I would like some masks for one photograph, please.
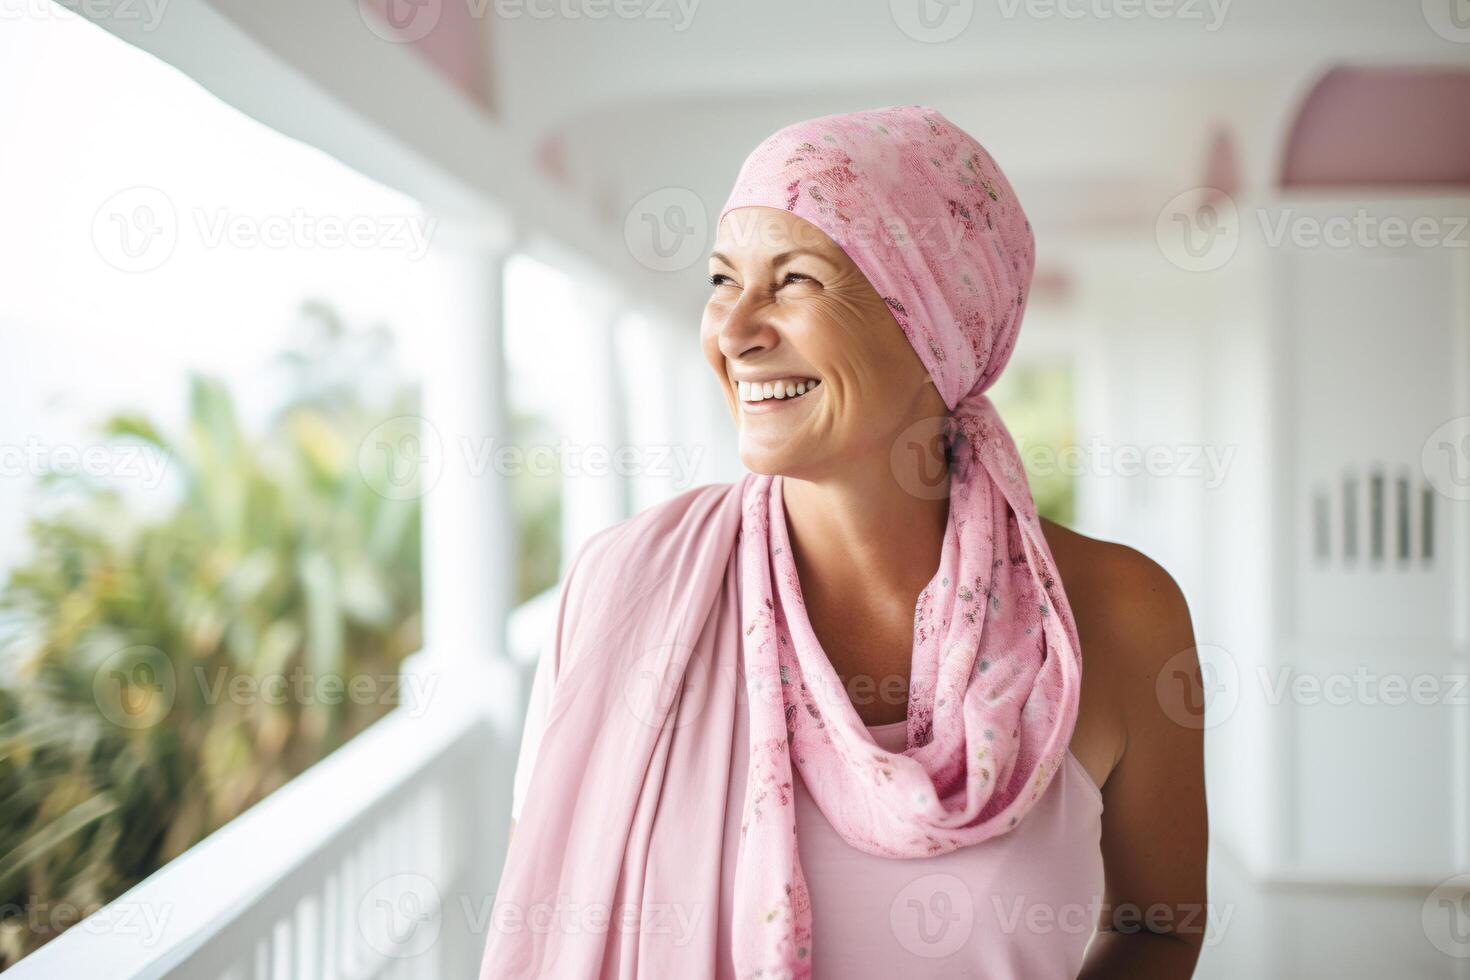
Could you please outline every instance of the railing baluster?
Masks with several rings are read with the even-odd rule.
[[[482,819],[496,816],[461,812],[481,805],[487,787],[466,784],[467,771],[510,779],[515,745],[503,742],[480,703],[447,701],[422,718],[395,712],[117,900],[121,904],[173,909],[164,938],[145,944],[118,931],[70,930],[5,972],[3,980],[49,980],[54,977],[162,978],[232,980],[362,980],[398,977],[444,978],[476,962],[484,938],[458,910],[493,895],[498,852],[490,854]],[[406,931],[412,914],[438,916],[417,926],[435,930],[435,941],[420,952],[425,934]],[[461,690],[495,690],[496,682],[458,684]],[[380,898],[390,906],[363,908]],[[397,917],[390,931],[385,913]]]

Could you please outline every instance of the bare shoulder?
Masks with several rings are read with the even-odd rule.
[[[1106,869],[1106,898],[1099,929],[1123,936],[1109,909],[1163,909],[1169,916],[1148,930],[1180,941],[1180,945],[1163,947],[1178,964],[1177,976],[1189,975],[1204,937],[1197,913],[1207,905],[1208,816],[1205,789],[1202,716],[1204,700],[1187,601],[1176,581],[1158,562],[1129,546],[1094,539],[1043,520],[1043,529],[1076,619],[1082,650],[1082,703],[1071,749],[1103,790],[1101,845]],[[1100,953],[1089,974],[1104,972]]]
[[[1197,679],[1193,632],[1187,601],[1179,585],[1163,566],[1143,552],[1123,544],[1093,538],[1044,519],[1042,526],[1077,625],[1084,664],[1082,706],[1072,749],[1101,785],[1121,760],[1130,737],[1165,724],[1158,695],[1160,673],[1180,671]]]
[[[1106,656],[1115,669],[1134,668],[1146,671],[1179,650],[1178,640],[1188,647],[1191,630],[1188,603],[1179,585],[1164,567],[1144,553],[1124,544],[1092,538],[1043,518],[1043,532],[1052,551],[1083,640],[1084,658],[1090,654],[1089,639],[1099,647],[1095,652]]]

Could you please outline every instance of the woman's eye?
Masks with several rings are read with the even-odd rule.
[[[713,273],[708,278],[709,284],[713,287],[734,283],[732,279],[727,275],[720,273]],[[783,278],[781,286],[793,282],[814,281],[808,276],[795,272],[788,272]]]

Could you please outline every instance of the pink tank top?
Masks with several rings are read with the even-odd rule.
[[[1045,793],[1016,829],[988,841],[936,857],[902,860],[872,856],[850,846],[837,835],[797,775],[795,809],[800,858],[812,900],[814,980],[850,980],[870,977],[909,980],[1045,980],[1077,977],[1103,899],[1103,862],[1100,847],[1102,796],[1090,776],[1071,752]],[[729,745],[709,749],[732,752],[722,860],[719,949],[730,949],[733,886],[748,756],[748,715],[742,699]],[[542,657],[533,685],[515,782],[512,815],[518,819],[555,681],[552,657]],[[905,725],[900,722],[867,728],[877,744],[895,753],[906,748]],[[721,956],[715,980],[736,980],[729,956]]]

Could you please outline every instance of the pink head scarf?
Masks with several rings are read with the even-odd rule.
[[[979,144],[935,110],[917,105],[815,118],[786,127],[764,140],[745,160],[720,217],[736,209],[757,205],[786,210],[819,228],[843,248],[887,303],[951,411],[967,396],[983,392],[996,378],[1014,350],[1034,266],[1034,243],[1030,225],[1006,177]]]
[[[847,697],[806,616],[782,507],[781,478],[750,475],[734,486],[698,488],[601,533],[580,552],[566,576],[554,653],[563,665],[495,907],[481,978],[708,976],[718,955],[713,913],[676,944],[651,924],[659,909],[711,910],[719,900],[720,847],[734,705],[743,694],[750,710],[749,770],[742,811],[730,951],[739,980],[812,976],[811,902],[799,861],[792,792],[795,768],[837,833],[857,849],[900,860],[944,853],[1006,833],[1030,811],[1062,763],[1076,721],[1081,667],[1076,631],[1013,441],[985,393],[1013,351],[1033,267],[1032,232],[1007,180],[978,144],[932,108],[905,106],[807,120],[780,130],[749,154],[720,217],[748,205],[786,209],[821,229],[845,250],[885,300],[949,407],[950,513],[939,568],[916,604],[906,752],[896,755],[878,748]],[[591,907],[609,910],[595,926],[548,911]],[[657,697],[629,696],[650,683]]]

